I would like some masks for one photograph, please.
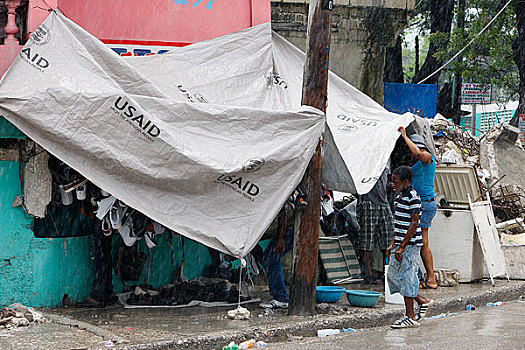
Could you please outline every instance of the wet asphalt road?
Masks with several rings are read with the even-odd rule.
[[[405,349],[498,349],[525,349],[525,302],[513,301],[501,306],[489,308],[484,306],[469,312],[465,311],[452,316],[436,319],[425,319],[419,329],[413,329],[395,330],[388,327],[360,330],[355,333],[343,333],[339,335],[323,338],[308,338],[285,343],[271,344],[267,349],[294,349],[309,350],[328,349],[332,350],[341,349],[390,349],[394,348]]]

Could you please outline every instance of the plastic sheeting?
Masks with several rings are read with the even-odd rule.
[[[157,87],[175,99],[201,103],[206,102],[286,111],[300,108],[305,57],[304,53],[272,31],[270,22],[207,41],[180,48],[175,48],[162,55],[124,58],[132,65],[155,83]],[[323,181],[328,188],[339,191],[364,194],[370,191],[385,167],[399,135],[397,129],[400,125],[407,127],[415,118],[410,112],[402,115],[386,111],[382,106],[334,74],[329,72],[327,119],[328,128],[325,134],[323,166]]]
[[[3,79],[0,89],[0,110],[7,119],[53,154],[77,170],[98,186],[167,227],[202,243],[235,256],[243,256],[252,249],[301,178],[324,126],[324,117],[318,110],[301,107],[304,53],[271,31],[269,23],[182,48],[176,48],[162,55],[122,59],[98,40],[59,13],[54,11],[33,35]],[[414,119],[411,114],[400,115],[388,112],[382,106],[330,72],[328,90],[327,129],[325,134],[323,180],[329,189],[364,194],[371,189],[383,170],[399,135],[396,128],[407,125]]]
[[[324,115],[314,108],[303,108],[302,112],[286,112],[249,108],[180,102],[161,91],[154,84],[97,39],[57,12],[52,12],[22,50],[2,80],[0,87],[0,112],[12,123],[51,153],[78,171],[95,184],[156,221],[175,231],[209,246],[238,257],[245,255],[253,248],[302,177],[324,127]]]

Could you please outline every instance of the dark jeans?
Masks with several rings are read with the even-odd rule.
[[[113,293],[112,278],[112,237],[103,235],[101,227],[101,221],[94,217],[91,219],[92,241],[91,254],[94,265],[94,279],[90,296],[93,299],[100,302],[108,302]]]
[[[274,251],[274,248],[277,238],[274,238],[270,243],[264,253],[262,264],[263,264],[268,282],[271,296],[276,300],[282,302],[289,302],[289,297],[286,291],[285,286],[282,269],[281,260],[281,256],[292,250],[293,246],[293,233],[287,233],[284,238],[285,244],[285,249],[283,253],[279,254]]]

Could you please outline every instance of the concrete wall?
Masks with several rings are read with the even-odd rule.
[[[387,46],[393,46],[397,36],[407,24],[410,12],[414,7],[414,0],[335,0],[332,18],[332,33],[329,68],[338,75],[377,101],[382,104],[383,100],[383,79],[385,52]],[[309,4],[307,0],[278,0],[272,2],[272,28],[300,49],[305,51]]]
[[[36,239],[30,229],[33,220],[25,215],[21,207],[12,208],[11,204],[16,195],[20,195],[20,189],[18,171],[18,161],[0,161],[0,285],[0,306],[18,302],[33,306],[52,306],[61,304],[64,293],[68,294],[71,298],[79,300],[87,296],[92,282],[92,275],[89,254],[90,237],[62,239]]]

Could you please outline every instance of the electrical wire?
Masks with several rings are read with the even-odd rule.
[[[435,71],[417,83],[417,84],[421,84],[442,70],[447,66],[454,60],[470,46],[499,16],[513,0],[509,0],[503,7],[489,22],[480,32],[476,34],[474,38],[469,41],[466,46],[465,46],[443,65]]]

